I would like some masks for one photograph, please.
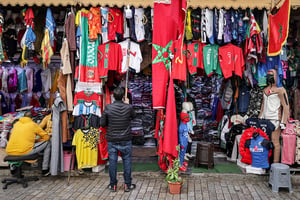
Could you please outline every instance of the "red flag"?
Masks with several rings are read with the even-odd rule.
[[[173,79],[171,75],[168,90],[168,94],[167,99],[168,99],[166,108],[165,121],[164,131],[163,144],[163,151],[167,154],[172,155],[170,156],[177,157],[178,155],[178,150],[177,152],[176,147],[178,144],[178,137],[177,126],[176,107],[175,96],[173,80]]]
[[[269,38],[268,49],[268,55],[271,56],[275,56],[280,54],[281,48],[285,43],[288,36],[289,23],[290,9],[290,2],[289,0],[285,0],[285,1],[278,11],[275,15],[269,15],[269,21],[268,34]]]
[[[153,108],[165,108],[166,94],[167,84],[169,76],[169,54],[171,50],[172,41],[182,38],[183,33],[184,29],[185,18],[186,4],[186,0],[171,0],[171,3],[163,3],[163,1],[157,2],[154,3],[153,28],[152,68],[152,82],[153,104]]]

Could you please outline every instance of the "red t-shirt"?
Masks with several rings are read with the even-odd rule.
[[[187,47],[187,51],[188,51],[187,56],[188,60],[187,58],[188,67],[191,75],[192,74],[197,73],[197,67],[203,69],[204,69],[203,58],[203,48],[205,45],[204,43],[198,42],[193,42],[195,43],[188,44]]]
[[[109,8],[108,17],[108,40],[115,40],[115,34],[118,33],[122,34],[123,36],[124,31],[123,22],[124,24],[123,14],[122,10],[119,8]]]
[[[184,42],[182,47],[181,48],[182,40],[177,40],[172,43],[172,51],[174,54],[174,58],[172,64],[172,71],[173,79],[182,80],[182,81],[186,81],[187,70],[186,51],[186,45]]]
[[[122,59],[123,59],[121,46],[117,43],[111,42],[109,42],[98,46],[98,51],[97,56],[99,72],[99,77],[102,78],[107,77],[108,71],[109,70],[117,71],[117,72],[121,73],[122,63]]]
[[[100,95],[94,92],[89,92],[82,91],[75,93],[74,98],[74,100],[73,103],[75,107],[78,103],[87,102],[92,102],[96,105],[100,107],[101,107]]]
[[[241,48],[236,46],[232,44],[228,44],[224,46],[219,48],[219,60],[223,75],[225,79],[231,77],[233,73],[241,77],[242,79],[242,74],[244,70],[244,66],[245,64],[244,60],[244,56]]]

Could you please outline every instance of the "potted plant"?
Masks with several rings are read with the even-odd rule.
[[[183,185],[183,181],[182,179],[179,175],[179,165],[180,163],[178,158],[175,158],[173,161],[173,166],[168,169],[166,178],[165,179],[167,182],[169,186],[169,192],[172,194],[180,194],[182,183]]]

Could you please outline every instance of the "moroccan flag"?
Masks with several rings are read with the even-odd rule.
[[[179,39],[183,35],[185,19],[186,4],[186,0],[160,0],[159,3],[155,1],[154,3],[153,24],[152,66],[152,82],[153,104],[153,109],[165,108],[166,94],[167,85],[169,77],[169,61],[170,63],[169,53],[171,53],[171,49],[172,41]]]
[[[275,56],[280,54],[281,48],[285,43],[288,36],[289,23],[290,9],[290,2],[289,0],[285,0],[283,4],[275,15],[269,15],[269,20],[268,35],[269,39],[268,48],[268,55],[271,56]]]
[[[178,144],[178,139],[177,124],[176,109],[175,94],[174,90],[173,77],[171,76],[170,78],[168,90],[166,111],[165,118],[164,132],[163,143],[163,152],[171,156],[176,157],[178,156],[178,150],[177,152],[176,147]]]

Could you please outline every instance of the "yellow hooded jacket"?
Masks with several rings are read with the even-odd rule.
[[[42,141],[46,141],[50,139],[50,136],[36,123],[30,118],[28,117],[21,117],[18,122],[15,123],[11,132],[9,140],[7,144],[6,151],[7,155],[24,155],[28,153],[32,150],[35,143],[37,140],[37,142]],[[40,136],[40,139],[36,140],[36,136]]]

